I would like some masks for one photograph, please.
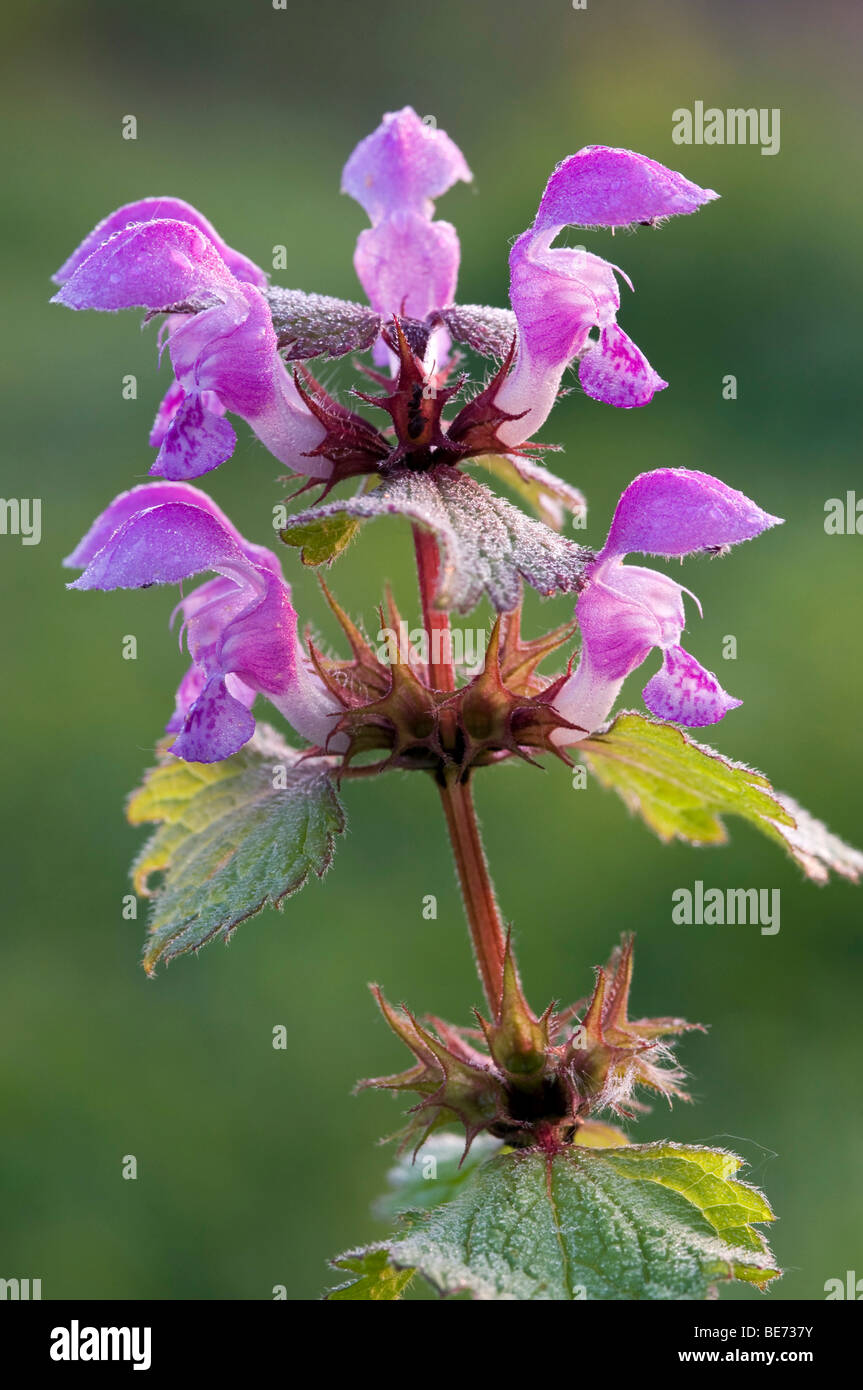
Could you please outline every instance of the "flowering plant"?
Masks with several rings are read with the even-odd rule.
[[[335,1260],[346,1277],[331,1299],[396,1299],[416,1273],[445,1293],[468,1289],[476,1298],[701,1298],[732,1277],[764,1287],[778,1272],[758,1225],[773,1218],[764,1196],[735,1176],[741,1161],[725,1151],[673,1143],[634,1145],[612,1120],[634,1120],[641,1090],[686,1098],[672,1043],[692,1026],[679,1017],[629,1018],[634,940],[626,934],[583,1001],[537,1014],[528,1003],[489,874],[471,794],[474,777],[511,759],[579,761],[662,836],[700,844],[725,838],[721,814],[739,814],[784,846],[810,878],[860,877],[863,859],[757,773],[695,742],[685,730],[716,723],[740,704],[682,644],[685,590],[662,570],[625,563],[627,556],[723,555],[781,520],[718,479],[696,470],[661,468],[638,475],[622,495],[598,551],[563,536],[566,518],[585,528],[584,496],[541,464],[537,439],[573,366],[583,392],[620,409],[643,407],[666,385],[618,323],[622,270],[589,251],[553,244],[565,227],[620,228],[691,214],[717,196],[641,154],[592,145],[565,160],[551,175],[532,225],[511,246],[509,309],[457,303],[457,231],[435,217],[434,201],[472,173],[450,137],[405,107],[360,143],[344,167],[343,188],[369,215],[354,256],[367,304],[271,286],[267,273],[226,244],[206,218],[178,198],[148,198],[121,208],[96,226],[57,274],[57,302],[73,309],[141,309],[161,319],[159,346],[174,370],[151,433],[153,482],[119,493],[68,558],[75,590],[138,588],[211,576],[180,595],[175,611],[192,662],[180,684],[154,769],[128,803],[130,820],[158,825],[134,866],[135,888],[153,899],[145,969],[233,933],[239,923],[326,871],[344,821],[340,795],[347,783],[397,769],[422,772],[437,790],[449,834],[486,1006],[471,1026],[455,1026],[375,997],[387,1023],[413,1056],[408,1069],[360,1084],[414,1093],[387,1212],[398,1221],[390,1239]],[[413,528],[423,626],[383,654],[324,586],[345,635],[344,653],[332,656],[303,634],[278,554],[245,538],[194,481],[230,460],[236,443],[235,415],[298,481],[276,527],[289,561],[332,566],[365,522],[390,515]],[[481,667],[469,669],[455,654],[450,614],[470,612],[485,597],[497,613]],[[523,585],[544,595],[573,594],[574,623],[533,637],[521,633]],[[322,388],[309,361],[370,353],[353,410]],[[645,712],[613,712],[624,680],[657,650],[661,663],[643,687]],[[266,698],[304,743],[294,748],[255,714]],[[469,472],[478,460],[521,501],[515,505]],[[381,611],[393,632],[407,629],[389,592]],[[436,1184],[418,1182],[416,1156],[433,1163]],[[289,501],[317,486],[316,502],[291,511]],[[490,364],[474,387],[463,364]],[[538,669],[561,652],[556,676]]]

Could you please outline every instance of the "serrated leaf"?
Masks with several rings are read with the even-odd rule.
[[[597,1149],[574,1147],[550,1156],[534,1150],[499,1154],[474,1170],[453,1199],[424,1213],[407,1215],[408,1231],[385,1244],[391,1266],[418,1271],[445,1295],[468,1289],[479,1300],[672,1300],[708,1298],[717,1282],[736,1278],[762,1287],[778,1273],[766,1242],[753,1225],[774,1219],[763,1194],[734,1177],[743,1160],[724,1151],[662,1142],[654,1144]]]
[[[531,459],[518,456],[494,455],[483,455],[469,461],[474,464],[486,467],[498,480],[508,487],[530,507],[540,519],[557,531],[561,531],[568,515],[576,521],[580,530],[584,527],[587,513],[586,501],[582,493]]]
[[[466,612],[475,607],[485,593],[497,611],[512,611],[520,601],[523,578],[543,595],[577,590],[581,586],[585,565],[593,553],[559,535],[467,475],[449,466],[423,473],[405,469],[394,471],[372,492],[330,502],[293,515],[282,534],[285,540],[291,532],[326,518],[344,515],[361,520],[398,514],[434,532],[441,549],[441,569],[436,606]]]
[[[415,1273],[412,1269],[397,1269],[390,1263],[387,1247],[370,1247],[356,1252],[348,1252],[332,1262],[334,1268],[347,1271],[356,1277],[332,1290],[325,1296],[327,1301],[397,1301]]]
[[[254,739],[239,753],[217,764],[185,763],[167,754],[128,801],[127,814],[131,824],[160,823],[132,866],[135,891],[152,898],[143,965],[150,974],[158,964],[220,938],[227,940],[239,923],[300,890],[312,872],[322,877],[332,859],[334,836],[344,830],[344,816],[330,776],[327,759],[307,759],[283,743],[274,732],[260,723]],[[159,871],[165,875],[160,887],[151,891],[150,878]]]
[[[277,287],[271,287],[262,291],[269,304],[279,347],[286,361],[302,360],[324,355],[334,357],[370,348],[380,333],[382,318],[368,306],[324,295]]]
[[[843,842],[784,793],[777,793],[764,775],[697,742],[676,727],[629,711],[618,715],[609,727],[576,745],[600,783],[615,790],[664,841],[679,838],[698,845],[723,843],[728,838],[721,815],[730,814],[741,816],[784,847],[813,881],[826,882],[831,871],[857,882],[863,872],[863,854]]]
[[[296,527],[290,524],[280,534],[285,543],[301,549],[301,560],[304,565],[312,567],[332,563],[346,548],[360,527],[360,521],[344,514],[336,514],[312,520]]]

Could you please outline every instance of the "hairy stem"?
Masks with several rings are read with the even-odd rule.
[[[476,962],[488,1005],[494,1018],[499,1002],[502,985],[505,935],[484,851],[469,780],[453,768],[438,783],[473,945]],[[433,602],[438,585],[440,561],[436,540],[431,533],[415,526],[413,531],[423,617],[427,640],[429,680],[434,689],[447,692],[455,690],[455,673],[452,661],[448,613],[435,609]],[[448,731],[442,727],[444,738]]]
[[[488,1005],[494,1018],[499,1004],[502,986],[505,943],[505,933],[490,876],[474,805],[470,782],[453,775],[439,788],[472,940],[476,962]]]
[[[428,647],[428,662],[430,682],[435,689],[450,692],[455,690],[455,675],[453,666],[448,613],[435,608],[433,602],[438,585],[440,559],[437,543],[432,533],[418,526],[413,526],[413,533],[424,625]]]

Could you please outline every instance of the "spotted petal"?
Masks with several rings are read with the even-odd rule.
[[[220,761],[238,751],[255,733],[255,720],[247,707],[230,693],[224,675],[216,674],[209,679],[185,716],[181,729],[170,750],[177,757],[189,762],[208,763]]]
[[[643,353],[615,323],[602,328],[598,344],[586,353],[579,364],[579,380],[586,394],[595,399],[620,408],[633,408],[647,405],[657,391],[664,389],[667,385],[652,368]]]
[[[236,434],[230,423],[220,415],[206,409],[199,394],[192,394],[184,398],[162,442],[158,457],[150,469],[150,473],[176,480],[195,478],[217,467],[232,456],[236,442]]]
[[[663,667],[648,683],[642,693],[647,707],[659,718],[676,722],[688,727],[700,727],[718,722],[729,710],[740,706],[742,702],[726,693],[713,673],[706,670],[692,656],[679,646],[671,646],[663,653]]]

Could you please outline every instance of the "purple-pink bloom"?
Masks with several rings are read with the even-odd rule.
[[[260,290],[267,278],[255,265],[226,246],[206,220],[179,200],[146,200],[119,210],[96,228],[55,277],[64,281],[54,301],[75,309],[117,310],[136,306],[167,315],[168,346],[176,378],[160,407],[150,440],[160,451],[150,473],[176,480],[194,478],[222,464],[233,452],[237,436],[224,415],[227,410],[243,417],[274,456],[297,473],[326,478],[333,467],[327,458],[306,456],[322,442],[326,431],[305,404],[278,353],[269,307]],[[176,215],[135,221],[167,204]]]
[[[98,223],[53,277],[54,282],[63,286],[95,250],[115,234],[137,224],[164,219],[186,222],[197,228],[209,239],[232,274],[236,279],[250,283],[261,289],[265,288],[268,282],[268,274],[248,258],[228,245],[205,216],[184,200],[166,196],[141,199],[123,206]]]
[[[621,495],[605,545],[589,568],[587,585],[575,608],[582,640],[578,669],[564,683],[553,702],[558,713],[578,729],[558,731],[554,739],[564,747],[577,741],[606,721],[626,677],[644,661],[654,647],[662,651],[663,665],[642,691],[646,706],[658,717],[692,727],[713,724],[741,702],[725,693],[717,679],[679,645],[685,622],[682,587],[664,573],[622,563],[631,551],[670,557],[723,548],[754,537],[782,520],[763,511],[742,493],[704,473],[682,469],[662,469],[638,476]]]
[[[588,146],[560,163],[551,175],[540,203],[533,230],[538,232],[567,225],[614,228],[694,212],[706,202],[718,198],[718,193],[700,187],[680,174],[645,156],[626,149],[602,146]]]
[[[434,199],[445,193],[457,180],[472,181],[472,175],[460,150],[445,132],[421,120],[410,106],[385,114],[379,127],[358,145],[343,168],[342,189],[363,206],[373,225],[359,234],[354,259],[357,275],[373,307],[382,315],[402,314],[422,320],[433,310],[450,305],[454,298],[461,248],[455,228],[447,222],[434,221]],[[445,345],[439,335],[435,347],[438,355]],[[380,361],[382,343],[375,352]]]
[[[277,558],[269,549],[248,543],[205,493],[182,483],[160,481],[118,495],[64,563],[85,569],[68,588],[109,590],[178,582],[211,570],[217,575],[180,600],[184,635],[193,664],[178,688],[175,711],[166,728],[178,734],[170,750],[186,761],[214,762],[234,754],[254,733],[255,721],[249,710],[258,692],[265,695],[304,738],[324,746],[342,709],[304,655],[299,641],[297,616]]]
[[[123,206],[99,223],[52,278],[62,286],[102,244],[115,234],[137,224],[168,219],[186,222],[199,229],[212,243],[234,277],[262,289],[267,286],[268,276],[260,267],[225,242],[207,218],[183,200],[171,197],[141,199]],[[159,406],[149,440],[152,447],[160,449],[186,396],[185,390],[175,378]],[[221,416],[225,411],[214,391],[203,391],[200,397],[203,406],[214,415]],[[163,331],[168,335],[184,323],[185,315],[167,315]]]
[[[625,276],[616,266],[584,250],[551,245],[565,226],[619,226],[693,211],[718,195],[695,185],[681,175],[635,152],[595,146],[586,148],[562,162],[553,173],[543,194],[534,224],[515,242],[510,255],[510,296],[518,327],[516,362],[496,395],[495,405],[515,417],[499,427],[499,436],[505,447],[516,448],[539,430],[556,400],[564,370],[579,357],[579,381],[587,395],[621,408],[644,406],[667,385],[616,322],[620,302],[615,273]]]

